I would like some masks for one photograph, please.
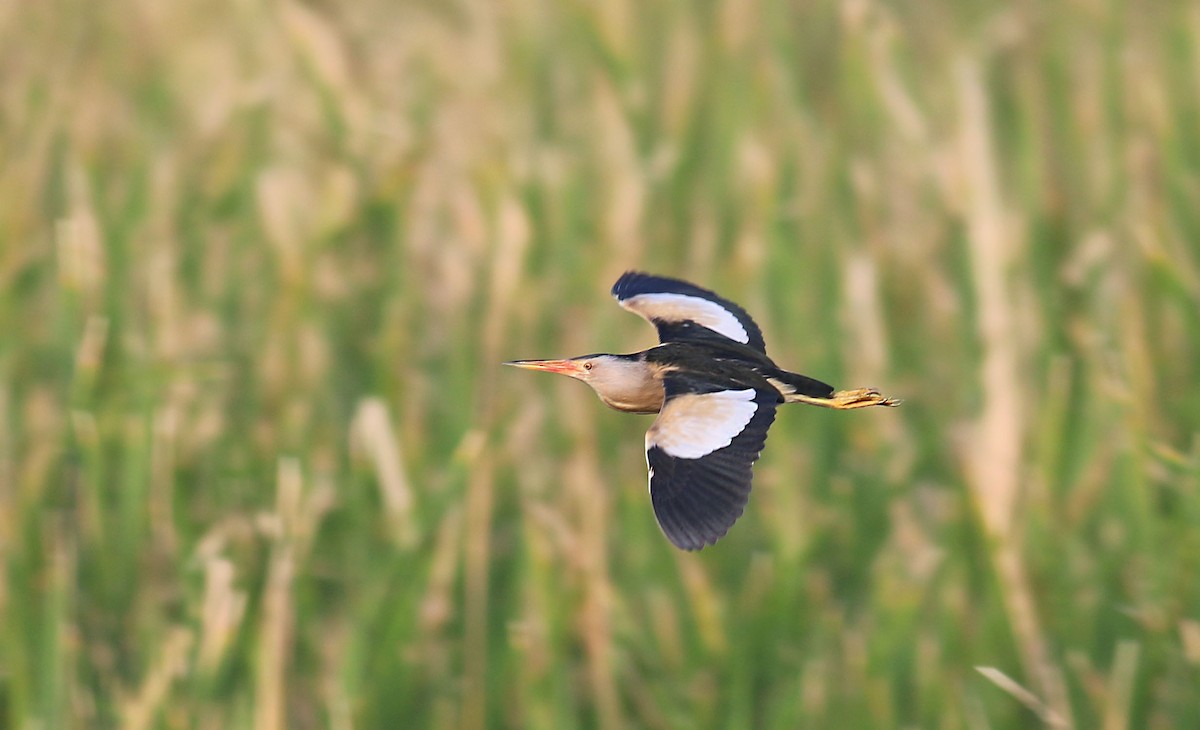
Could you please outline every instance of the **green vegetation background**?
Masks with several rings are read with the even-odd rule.
[[[1185,2],[878,2],[874,0],[379,2],[56,0],[0,5],[0,728],[338,728],[1197,728],[1200,703],[1200,6]],[[777,361],[844,387],[872,385],[907,401],[900,410],[841,413],[791,406],[774,426],[747,513],[721,544],[681,555],[659,534],[645,492],[641,418],[607,411],[578,383],[498,367],[506,359],[642,349],[653,331],[612,304],[607,287],[628,267],[688,277],[727,294],[758,316]]]

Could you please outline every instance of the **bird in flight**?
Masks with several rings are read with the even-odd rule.
[[[778,406],[787,403],[803,403],[836,409],[899,405],[900,401],[882,395],[872,387],[839,391],[816,379],[779,368],[766,354],[761,330],[743,308],[705,289],[682,280],[629,271],[616,281],[611,292],[622,307],[643,317],[656,327],[661,344],[632,354],[594,354],[559,360],[517,360],[505,365],[566,375],[589,384],[605,404],[620,411],[659,414],[644,437],[651,498],[658,524],[669,540],[683,550],[698,550],[721,539],[743,512],[751,490],[752,464],[758,459]]]

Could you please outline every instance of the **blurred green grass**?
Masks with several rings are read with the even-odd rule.
[[[1184,728],[1200,717],[1200,354],[1200,13],[1189,3],[708,2],[696,3],[84,3],[61,0],[0,8],[0,715],[3,727],[373,727]],[[498,368],[501,359],[636,350],[653,342],[651,330],[610,303],[607,286],[628,267],[689,277],[742,303],[758,317],[777,361],[842,386],[874,385],[907,401],[900,411],[842,414],[794,407],[775,424],[747,514],[717,547],[680,555],[658,532],[646,495],[641,435],[649,420],[606,411],[582,386]]]

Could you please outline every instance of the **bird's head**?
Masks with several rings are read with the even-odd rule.
[[[591,383],[601,381],[614,370],[613,362],[618,360],[617,356],[602,354],[593,354],[567,359],[520,360],[507,362],[503,364],[521,368],[560,374]]]
[[[656,412],[662,403],[662,389],[645,360],[633,355],[593,354],[568,359],[554,360],[523,360],[507,362],[503,364],[521,368],[561,374],[583,381],[593,388],[602,401],[616,409],[640,412]]]

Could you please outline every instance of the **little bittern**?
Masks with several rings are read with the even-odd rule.
[[[619,411],[659,414],[645,436],[651,499],[660,528],[672,543],[685,550],[697,550],[720,539],[741,515],[750,494],[753,463],[757,460],[779,404],[803,403],[837,409],[899,405],[872,388],[838,391],[821,381],[779,368],[766,354],[761,330],[742,308],[708,290],[680,280],[629,271],[616,281],[611,292],[622,307],[641,316],[657,327],[660,345],[633,354],[594,354],[562,360],[520,360],[505,364],[567,375],[589,384],[604,403]]]

